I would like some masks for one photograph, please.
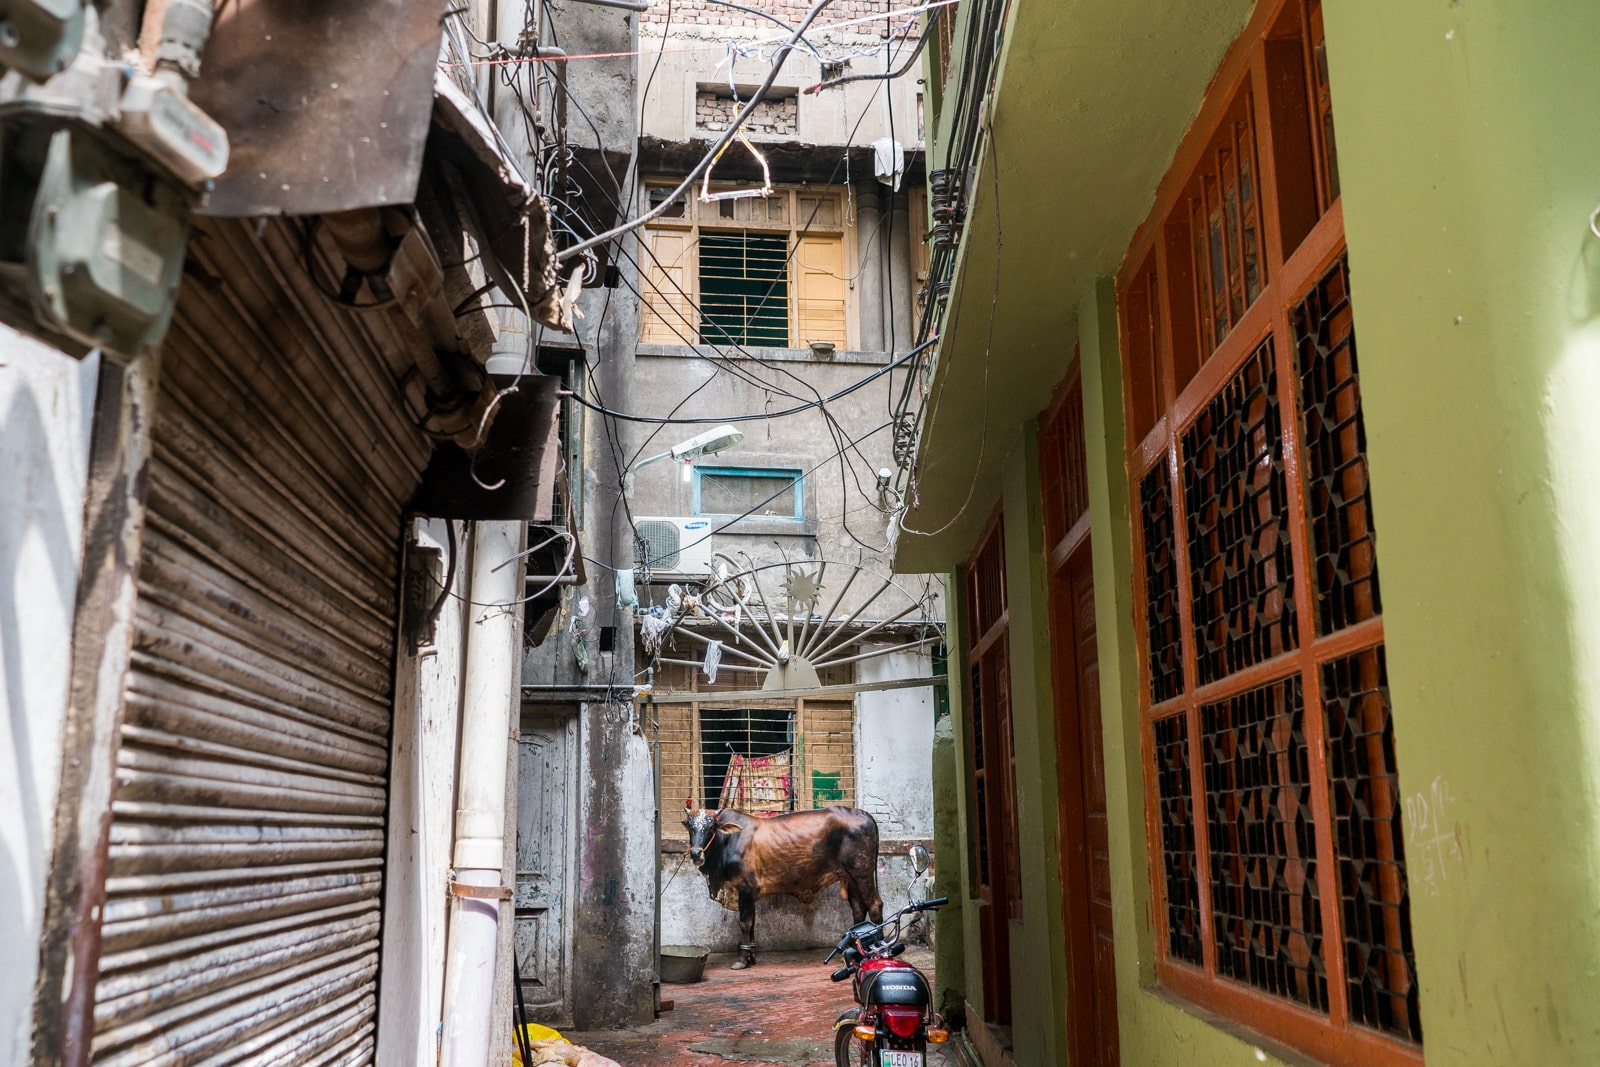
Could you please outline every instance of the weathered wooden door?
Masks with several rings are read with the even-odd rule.
[[[1106,790],[1091,553],[1086,541],[1066,559],[1052,579],[1052,628],[1061,816],[1063,903],[1068,940],[1070,981],[1068,1012],[1074,1063],[1095,1067],[1116,1067],[1119,1061]]]
[[[572,847],[576,829],[577,719],[570,711],[524,711],[519,748],[515,907],[515,952],[524,1001],[531,1020],[560,1027],[571,1024],[570,968],[571,946],[569,919],[573,869]]]

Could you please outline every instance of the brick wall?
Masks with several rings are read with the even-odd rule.
[[[798,96],[791,96],[765,100],[757,106],[744,128],[748,133],[792,136],[798,132]],[[730,95],[703,90],[695,93],[695,125],[697,129],[713,132],[724,130],[728,127],[741,106]]]

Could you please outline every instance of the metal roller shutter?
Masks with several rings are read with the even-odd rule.
[[[406,412],[398,384],[405,344],[385,342],[383,320],[336,309],[306,285],[292,227],[275,222],[258,237],[241,224],[217,222],[191,246],[206,285],[187,279],[163,357],[131,672],[117,768],[92,1057],[95,1064],[352,1064],[372,1061],[387,771],[403,504],[411,496],[430,449]]]

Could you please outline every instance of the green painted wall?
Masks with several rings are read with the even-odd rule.
[[[966,995],[964,938],[965,904],[963,848],[956,780],[959,754],[955,744],[953,714],[936,722],[932,753],[935,877],[934,895],[947,897],[950,901],[935,915],[935,1007],[948,1018],[961,1007]]]
[[[1017,783],[1017,831],[1022,894],[1022,917],[1011,922],[1012,1023],[1015,1057],[1018,1064],[1065,1064],[1064,1004],[1066,984],[1059,873],[1058,786],[1048,623],[1048,579],[1044,546],[1036,422],[1028,421],[1010,449],[1003,472],[1003,493],[1011,710]]]
[[[1408,806],[1407,842],[1426,1049],[1429,1064],[1600,1063],[1600,395],[1600,244],[1586,221],[1600,198],[1600,7],[1591,0],[1475,0],[1421,4],[1344,0],[1326,5],[1333,94],[1366,416],[1400,775]]]
[[[1401,786],[1407,799],[1407,849],[1428,1064],[1600,1064],[1600,241],[1588,231],[1588,215],[1600,202],[1600,3],[1590,0],[1329,1],[1325,6],[1372,478]],[[1103,279],[1085,291],[1073,317],[1034,284],[1017,286],[1018,299],[1049,307],[1007,327],[1036,345],[993,349],[1034,359],[1045,337],[1059,354],[1074,331],[1081,344],[1088,441],[1123,1062],[1128,1065],[1277,1063],[1247,1034],[1175,1004],[1153,987],[1148,846],[1144,834],[1129,508],[1113,287]],[[1054,786],[1042,575],[1030,430],[1023,433],[996,474],[1009,516],[1028,508],[1029,522],[1008,529],[1025,894],[1019,958],[1018,1037],[1040,1064],[1063,1063],[1060,932],[1033,927],[1034,916],[1059,917],[1054,871]],[[1010,183],[1006,220],[1057,207],[1049,187]],[[981,1003],[975,922],[962,926],[967,997]],[[956,775],[963,891],[968,885],[964,769]],[[988,390],[958,390],[968,426],[981,424]],[[987,429],[989,448],[1019,432],[1010,414]],[[986,327],[990,286],[974,285],[977,326]],[[965,752],[958,704],[954,743]],[[1088,256],[1102,274],[1116,261]],[[1034,379],[1040,404],[1050,383]]]
[[[946,636],[952,682],[949,688],[951,714],[949,720],[954,752],[948,785],[935,778],[935,793],[949,792],[955,808],[955,825],[946,831],[955,840],[957,863],[942,866],[939,876],[941,891],[960,907],[941,911],[937,937],[941,942],[941,954],[958,948],[961,958],[962,991],[968,1003],[982,1005],[983,975],[977,914],[979,905],[971,895],[974,883],[972,842],[970,834],[970,712],[964,683],[967,637],[963,629],[967,602],[961,582],[953,577],[947,581],[946,616]],[[939,983],[941,990],[948,988],[941,977]],[[935,762],[935,771],[938,775],[941,766]],[[951,874],[959,878],[952,885]]]

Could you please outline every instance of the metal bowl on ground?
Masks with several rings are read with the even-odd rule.
[[[660,953],[660,980],[664,983],[686,984],[698,982],[702,980],[709,949],[701,946],[662,946]]]

